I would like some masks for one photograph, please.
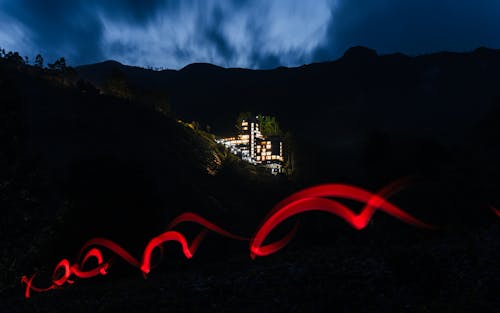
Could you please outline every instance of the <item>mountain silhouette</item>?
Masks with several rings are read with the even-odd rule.
[[[499,96],[497,89],[500,79],[497,74],[500,69],[500,50],[480,48],[468,53],[440,53],[411,57],[402,54],[378,55],[374,50],[362,47],[352,47],[337,61],[310,64],[294,68],[278,68],[271,70],[253,70],[233,68],[225,68],[203,63],[191,64],[178,71],[172,70],[156,71],[123,65],[112,61],[78,67],[78,74],[101,87],[115,67],[124,72],[131,83],[138,88],[157,88],[166,92],[170,97],[173,110],[182,118],[210,125],[215,133],[226,134],[233,132],[233,122],[240,111],[253,111],[277,115],[286,128],[293,129],[297,134],[319,142],[327,140],[334,142],[352,141],[369,132],[379,131],[428,136],[449,142],[458,141],[488,113]]]
[[[200,63],[189,65],[180,70],[155,71],[119,64],[111,61],[78,67],[78,74],[101,87],[108,78],[113,68],[121,70],[134,87],[140,89],[158,89],[168,93],[172,109],[181,119],[198,121],[202,125],[209,125],[211,130],[218,135],[234,134],[234,122],[239,112],[249,111],[276,116],[283,128],[292,131],[303,151],[316,151],[302,158],[302,163],[313,178],[318,174],[326,179],[335,173],[349,172],[348,176],[357,176],[360,160],[366,156],[366,151],[373,141],[385,138],[393,144],[408,146],[403,148],[390,148],[397,150],[395,158],[402,163],[415,153],[427,150],[419,145],[429,146],[436,145],[468,147],[479,138],[491,136],[482,126],[487,117],[497,110],[500,103],[500,75],[500,50],[482,47],[470,52],[459,53],[443,52],[411,57],[400,53],[379,56],[375,50],[359,46],[348,49],[340,59],[331,62],[315,63],[293,68],[282,67],[270,70],[255,70],[235,68],[226,68]],[[409,173],[417,171],[412,162],[407,162],[398,173]],[[379,145],[379,152],[391,155],[395,154],[383,150],[383,145]],[[332,168],[332,162],[345,164]]]

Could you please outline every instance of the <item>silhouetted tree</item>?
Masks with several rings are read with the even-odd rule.
[[[65,71],[68,69],[66,65],[66,62],[64,57],[61,57],[53,63],[49,64],[48,65],[49,68],[53,70],[64,71]]]
[[[37,54],[35,58],[34,65],[34,66],[39,68],[43,68],[44,61],[42,56],[41,54]]]
[[[13,52],[11,51],[7,53],[5,57],[6,58],[8,62],[18,65],[20,65],[25,64],[25,63],[24,59],[20,56],[18,52]]]
[[[281,136],[282,134],[280,127],[275,117],[271,116],[268,116],[258,115],[258,118],[260,126],[261,133],[265,136]]]
[[[239,113],[238,117],[237,117],[235,126],[238,131],[241,131],[241,124],[243,120],[246,120],[253,116],[251,112],[243,112]]]

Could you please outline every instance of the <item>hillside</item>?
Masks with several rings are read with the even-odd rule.
[[[113,68],[118,68],[125,72],[131,83],[140,88],[160,88],[169,94],[173,109],[182,118],[193,119],[212,126],[216,133],[226,133],[232,131],[232,122],[241,111],[254,111],[279,115],[284,125],[305,137],[319,143],[330,137],[329,143],[354,140],[352,132],[362,135],[372,131],[397,132],[414,135],[427,135],[450,141],[460,141],[467,129],[474,126],[500,97],[497,88],[500,79],[497,74],[500,69],[500,51],[483,48],[467,53],[440,53],[411,57],[401,54],[378,56],[375,51],[360,46],[347,51],[341,59],[332,62],[311,64],[295,68],[279,68],[272,70],[227,69],[208,64],[191,64],[180,70],[153,71],[125,65],[112,61],[78,67],[78,74],[98,85],[103,84]]]
[[[277,178],[237,159],[215,143],[211,134],[192,129],[186,124],[142,104],[102,94],[96,89],[85,85],[70,69],[66,72],[56,71],[15,64],[0,60],[1,140],[2,144],[0,185],[2,194],[0,205],[2,212],[1,242],[6,251],[0,263],[5,276],[4,284],[13,284],[12,275],[50,264],[62,255],[74,253],[82,243],[90,238],[101,236],[126,243],[132,250],[141,248],[145,240],[163,230],[173,217],[184,211],[194,211],[212,219],[223,219],[233,228],[258,218],[277,201],[289,192],[291,185],[284,179]],[[246,195],[251,190],[261,196],[247,199]],[[15,259],[15,269],[10,267]]]
[[[500,103],[499,93],[500,51],[482,48],[469,53],[442,53],[411,58],[400,54],[379,57],[373,50],[359,47],[350,49],[339,61],[264,71],[226,69],[208,64],[192,64],[181,70],[157,72],[110,62],[54,71],[0,60],[0,248],[0,307],[7,307],[10,312],[135,312],[140,311],[295,312],[327,311],[350,312],[495,312],[499,306],[497,291],[500,287],[499,247],[500,222],[489,206],[500,207]],[[52,269],[61,258],[72,259],[82,244],[90,238],[105,237],[122,245],[132,254],[139,257],[147,241],[165,230],[166,225],[181,212],[194,211],[234,233],[250,237],[269,210],[284,197],[299,189],[326,182],[349,183],[375,192],[400,177],[412,177],[411,183],[388,200],[436,228],[428,229],[413,227],[379,211],[363,231],[356,231],[340,218],[321,212],[306,212],[269,235],[276,237],[300,220],[297,235],[281,252],[252,260],[248,255],[248,242],[232,240],[210,233],[192,260],[185,259],[176,245],[167,245],[163,260],[146,280],[137,269],[115,257],[109,276],[83,279],[25,300],[19,277],[37,272],[37,283],[49,282]],[[208,124],[216,135],[232,133],[237,113],[244,111],[273,115],[290,134],[297,169],[291,177],[274,176],[235,158],[213,141],[214,135],[203,130]],[[118,69],[124,74],[132,92],[113,97],[105,85]],[[149,102],[160,91],[168,95],[168,105],[160,108]],[[198,228],[186,226],[181,231],[192,239]],[[352,204],[352,208],[361,210],[362,204]]]
[[[458,203],[465,203],[498,201],[496,181],[500,179],[499,165],[494,160],[500,159],[500,144],[497,139],[500,105],[500,50],[481,48],[465,53],[444,52],[412,57],[401,54],[379,55],[373,50],[362,47],[355,47],[346,51],[342,58],[331,62],[311,64],[295,68],[278,68],[270,70],[227,69],[208,64],[191,64],[180,70],[153,71],[124,65],[111,61],[76,68],[79,74],[99,86],[105,82],[113,69],[120,69],[126,76],[131,85],[139,89],[155,88],[168,93],[172,110],[183,119],[198,121],[202,126],[209,125],[215,134],[233,133],[234,121],[239,112],[250,111],[277,116],[282,126],[293,134],[296,165],[296,178],[304,185],[333,181],[347,181],[376,187],[403,176],[413,175],[424,179],[428,185],[436,183],[431,198],[444,191],[443,202],[457,190],[469,190],[470,199]]]

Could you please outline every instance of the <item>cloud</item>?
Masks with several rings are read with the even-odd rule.
[[[28,31],[23,24],[13,19],[9,16],[4,14],[0,10],[0,19],[4,25],[9,25],[9,27],[4,27],[0,28],[0,47],[4,48],[11,47],[10,51],[11,50],[18,51],[25,51],[31,49],[31,44],[29,40],[27,40],[27,35]]]
[[[326,60],[338,57],[348,48],[357,45],[363,45],[375,49],[380,53],[402,52],[413,55],[442,51],[468,51],[480,46],[486,46],[494,48],[500,47],[500,2],[487,0],[464,0],[460,1],[446,0],[439,1],[431,0],[345,0],[336,2],[331,8],[332,16],[324,42],[315,53],[315,60]]]
[[[101,55],[98,47],[95,42],[100,35],[100,26],[93,15],[90,7],[85,6],[83,2],[75,1],[71,2],[50,0],[44,1],[38,1],[18,0],[20,1],[3,2],[1,7],[2,11],[18,24],[20,24],[25,31],[21,40],[26,42],[25,46],[30,47],[29,51],[20,51],[24,54],[35,54],[39,52],[43,53],[46,57],[46,61],[51,61],[60,56],[65,56],[74,62],[78,62],[87,59],[97,58]],[[0,45],[5,46],[10,49],[16,49],[23,50],[23,47],[16,44],[11,48],[8,43],[0,42]]]
[[[291,0],[155,0],[145,1],[123,0],[45,0],[20,0],[14,1],[0,0],[0,17],[8,27],[0,28],[0,46],[32,57],[40,51],[48,62],[64,55],[70,64],[76,65],[114,59],[124,63],[142,66],[164,67],[177,69],[194,62],[208,62],[227,67],[271,68],[282,65],[289,66],[338,58],[350,46],[363,45],[375,48],[380,53],[400,52],[415,54],[444,50],[461,51],[473,49],[478,46],[500,47],[500,2],[484,0],[471,1],[397,0],[319,0],[315,1]]]
[[[165,15],[164,10],[157,11],[154,17],[140,25],[131,25],[127,21],[114,19],[105,14],[100,15],[104,26],[102,46],[106,53],[114,58],[136,64],[140,59],[147,60],[151,66],[163,66],[178,68],[192,62],[211,62],[222,66],[264,68],[273,67],[283,64],[296,65],[304,63],[309,55],[319,44],[324,35],[329,18],[328,1],[318,1],[314,7],[303,1],[269,1],[265,0],[249,1],[208,1],[201,2],[183,1]],[[135,54],[128,53],[135,48],[139,52]]]

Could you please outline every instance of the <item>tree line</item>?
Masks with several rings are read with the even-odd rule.
[[[0,52],[0,58],[12,64],[17,65],[33,65],[34,67],[42,69],[45,68],[52,70],[61,71],[67,71],[71,69],[71,68],[67,66],[65,58],[61,57],[57,59],[52,63],[48,63],[46,68],[44,65],[44,59],[41,54],[37,54],[31,64],[28,56],[23,57],[16,51],[7,51],[1,47]]]

